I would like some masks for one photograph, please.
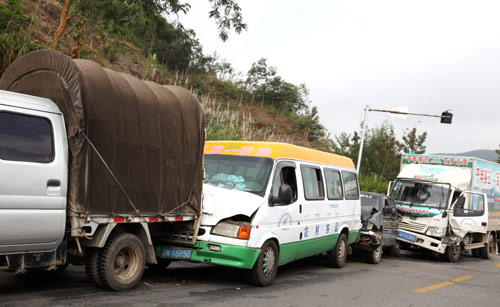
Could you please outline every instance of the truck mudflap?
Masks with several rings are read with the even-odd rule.
[[[397,240],[414,245],[415,246],[420,247],[434,251],[443,254],[446,249],[446,245],[441,240],[420,234],[405,230],[398,230],[397,235]]]

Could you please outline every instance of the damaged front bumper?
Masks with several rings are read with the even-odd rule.
[[[353,248],[370,252],[378,248],[382,243],[381,239],[382,233],[373,231],[374,230],[361,230],[360,233],[360,237],[358,241],[358,242],[353,245]]]
[[[447,246],[442,240],[417,233],[406,230],[398,230],[397,240],[419,247],[423,248],[443,254],[445,251]]]

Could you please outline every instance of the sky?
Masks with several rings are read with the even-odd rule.
[[[406,106],[409,112],[438,115],[447,110],[453,113],[453,124],[440,124],[439,118],[416,116],[409,116],[405,119],[393,118],[387,113],[368,112],[368,128],[379,126],[385,121],[393,125],[399,138],[408,129],[416,128],[419,133],[427,131],[427,153],[457,153],[480,149],[498,149],[500,142],[500,23],[500,1],[422,0],[308,0],[238,0],[248,30],[239,34],[231,33],[227,42],[219,40],[215,21],[208,18],[209,0],[190,1],[191,9],[187,15],[178,17],[184,26],[194,30],[206,55],[215,52],[231,64],[235,70],[245,74],[258,59],[266,57],[268,65],[277,67],[277,75],[294,84],[305,84],[309,89],[311,106],[318,106],[321,122],[333,137],[343,132],[352,133],[359,130],[368,104],[371,109],[389,110],[394,106]]]

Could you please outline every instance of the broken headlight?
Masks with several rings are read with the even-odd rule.
[[[439,237],[441,238],[445,236],[446,234],[446,227],[435,227],[431,226],[427,228],[426,234],[429,236],[435,237]]]
[[[251,227],[250,225],[246,224],[241,224],[243,225],[227,222],[221,222],[214,226],[211,232],[213,234],[218,235],[235,238],[242,239],[248,239],[250,235]]]

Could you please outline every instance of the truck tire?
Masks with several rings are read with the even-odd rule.
[[[367,259],[368,263],[374,264],[378,264],[381,260],[382,256],[382,247],[380,244],[378,247],[367,255]]]
[[[98,273],[98,262],[100,249],[98,248],[89,248],[86,252],[85,261],[84,259],[85,271],[87,276],[90,281],[94,282],[99,286],[104,288],[106,287],[101,279],[99,278]]]
[[[453,244],[453,245],[446,247],[446,249],[444,255],[444,259],[449,262],[456,262],[460,260],[461,254],[461,244]]]
[[[141,240],[136,236],[130,233],[117,233],[108,239],[98,258],[98,276],[106,287],[116,291],[128,290],[136,286],[142,276],[145,266],[145,249]]]
[[[270,240],[265,242],[261,249],[261,252],[254,266],[250,272],[250,278],[254,284],[264,287],[270,285],[273,281],[277,273],[278,264],[279,258],[279,254],[278,249],[276,244],[274,240]]]
[[[481,258],[482,257],[481,250],[482,249],[477,248],[476,249],[472,249],[471,252],[473,256],[473,257],[477,258]]]
[[[344,265],[346,261],[347,255],[347,241],[345,235],[346,234],[341,233],[337,241],[335,248],[332,250],[327,252],[327,256],[328,266],[335,268],[342,268]]]
[[[484,247],[482,248],[481,249],[481,257],[484,259],[489,259],[493,257],[495,255],[496,251],[496,243],[494,238],[492,234],[489,234],[488,241]]]

